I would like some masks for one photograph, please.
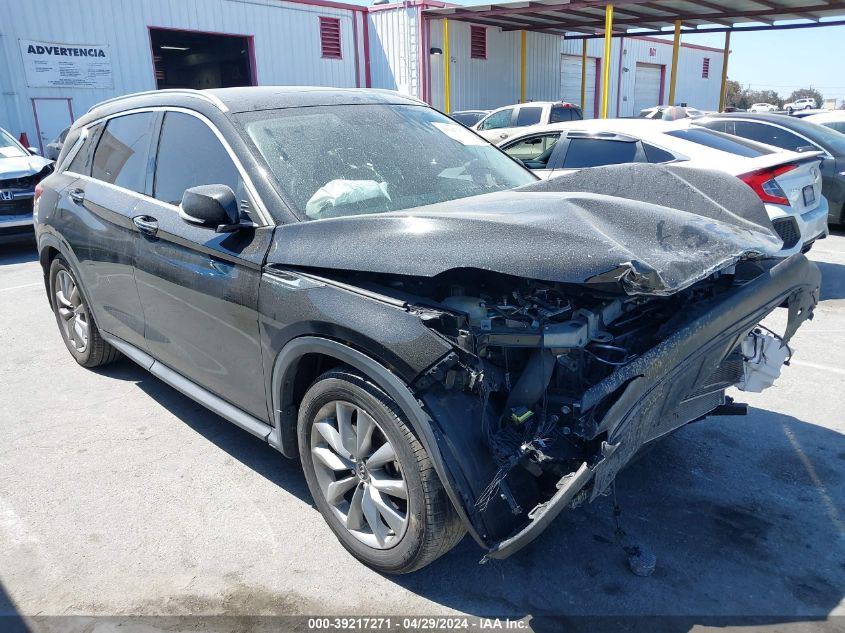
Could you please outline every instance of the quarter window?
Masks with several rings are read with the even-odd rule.
[[[676,157],[668,151],[645,142],[642,145],[648,162],[653,163],[664,163],[676,160]]]
[[[524,139],[504,149],[505,152],[512,157],[523,161],[530,169],[546,169],[554,147],[561,135],[557,134],[532,136]]]
[[[502,110],[492,114],[479,125],[479,129],[483,130],[496,129],[511,127],[513,108]]]
[[[630,163],[635,161],[637,146],[636,142],[593,139],[576,139],[570,141],[563,167],[568,168],[583,168],[615,164]]]
[[[230,156],[218,138],[204,122],[193,116],[176,112],[167,112],[164,118],[158,149],[154,193],[156,199],[174,205],[179,205],[185,190],[194,186],[214,184],[228,185],[238,197],[241,187],[240,175]]]
[[[91,174],[91,164],[94,151],[102,126],[100,123],[89,128],[87,137],[66,169],[68,171],[87,176]]]
[[[154,113],[146,112],[116,117],[109,120],[95,150],[91,174],[93,178],[140,193],[145,193],[149,151],[153,122],[155,117]]]

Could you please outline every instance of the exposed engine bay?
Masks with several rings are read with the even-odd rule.
[[[785,299],[794,317],[783,336],[760,327],[756,316],[728,336],[695,375],[679,378],[682,390],[673,396],[670,385],[644,391],[661,404],[648,411],[647,430],[621,432],[614,410],[644,395],[642,390],[628,388],[645,380],[647,364],[662,363],[657,369],[671,373],[670,360],[654,351],[682,340],[684,329],[725,303],[776,264],[776,260],[744,260],[670,296],[623,295],[591,290],[577,285],[543,282],[470,270],[452,271],[434,278],[352,273],[343,277],[346,284],[399,299],[431,329],[452,342],[455,351],[419,378],[413,386],[440,425],[444,442],[459,452],[472,508],[489,539],[497,541],[511,537],[518,528],[533,524],[561,492],[572,492],[556,505],[572,506],[603,493],[620,469],[645,445],[687,423],[711,415],[744,413],[744,408],[725,397],[725,388],[735,385],[756,392],[772,384],[791,352],[787,341],[802,320],[811,318],[816,296],[801,292]],[[501,547],[490,555],[504,557],[530,541],[534,534],[506,550]],[[780,298],[763,308],[767,313],[785,300]]]

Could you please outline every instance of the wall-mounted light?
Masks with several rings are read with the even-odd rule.
[[[434,47],[430,48],[430,54],[433,55],[442,55],[443,53],[442,49],[437,47]]]

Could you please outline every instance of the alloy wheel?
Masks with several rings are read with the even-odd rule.
[[[387,549],[397,544],[407,531],[409,513],[407,485],[393,447],[376,421],[361,407],[346,401],[336,400],[323,405],[315,418],[311,434],[310,445],[315,474],[322,494],[336,516],[351,534],[366,545],[378,549]]]
[[[72,276],[65,270],[61,270],[56,274],[54,291],[59,320],[66,338],[79,353],[84,353],[88,346],[89,340],[89,318],[78,287]]]

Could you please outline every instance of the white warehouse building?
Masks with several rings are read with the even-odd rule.
[[[96,102],[123,94],[172,87],[202,88],[247,85],[307,85],[386,88],[413,95],[444,111],[444,28],[443,19],[425,12],[445,4],[424,0],[366,7],[327,0],[31,0],[0,0],[0,11],[5,17],[0,39],[0,126],[17,136],[25,134],[30,145],[41,149]],[[450,110],[495,108],[525,99],[580,101],[582,41],[529,31],[525,36],[526,72],[521,76],[521,32],[449,20]],[[609,116],[634,116],[640,109],[667,101],[672,42],[658,38],[614,37],[610,60]],[[706,109],[718,108],[723,51],[685,44],[681,48],[675,101]],[[602,41],[588,40],[586,117],[597,116],[602,65]]]

